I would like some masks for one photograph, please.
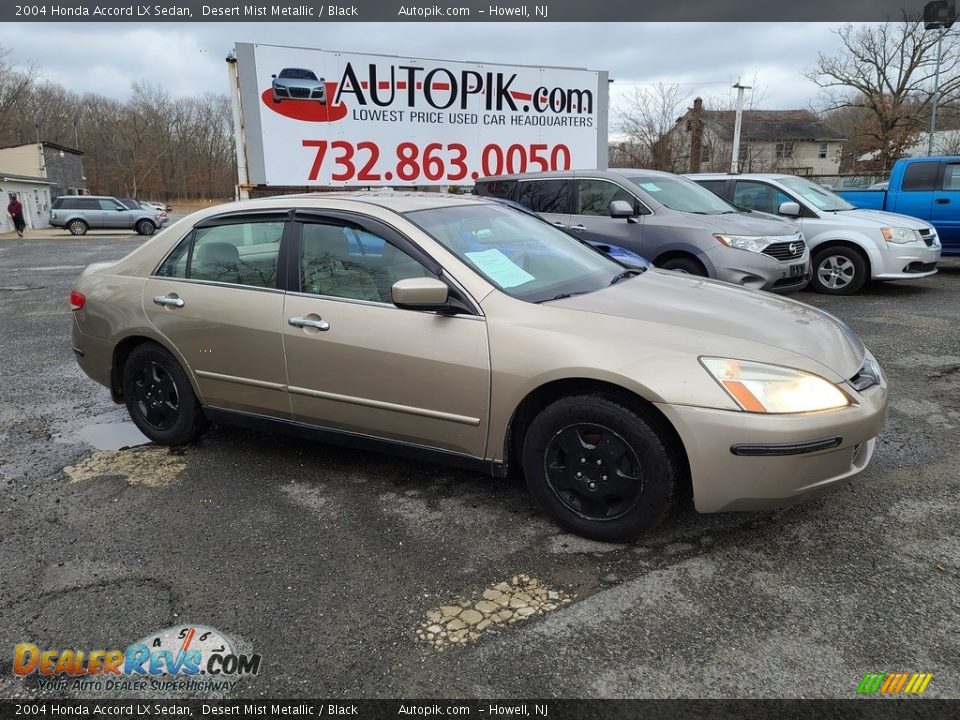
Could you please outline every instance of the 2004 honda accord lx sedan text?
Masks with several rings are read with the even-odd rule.
[[[154,442],[175,445],[195,439],[210,420],[283,429],[350,445],[429,458],[501,475],[519,464],[536,499],[562,526],[589,537],[610,541],[633,537],[664,519],[678,494],[690,487],[699,512],[771,508],[821,494],[866,468],[886,411],[886,381],[873,357],[847,327],[826,313],[795,301],[711,280],[653,269],[626,268],[537,218],[483,198],[434,194],[372,193],[277,197],[212,207],[178,222],[118,262],[87,267],[72,292],[74,351],[83,370],[126,404],[136,425]]]

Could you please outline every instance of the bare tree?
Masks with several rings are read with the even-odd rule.
[[[943,59],[941,71],[940,92],[945,104],[954,103],[960,95],[960,30],[926,32],[920,22],[906,19],[901,22],[859,26],[845,25],[834,30],[843,45],[836,55],[819,54],[817,63],[803,74],[822,89],[823,110],[834,110],[847,107],[863,108],[867,112],[857,126],[855,137],[864,137],[877,153],[880,169],[886,170],[921,129],[930,114],[936,63],[936,49],[939,33],[943,32]]]
[[[618,113],[621,130],[628,139],[621,147],[628,164],[660,170],[679,172],[678,144],[669,133],[685,110],[689,92],[678,85],[658,83],[650,87],[636,88],[625,100],[625,105]]]

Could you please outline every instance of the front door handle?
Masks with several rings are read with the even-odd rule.
[[[313,320],[307,319],[303,317],[290,317],[288,320],[288,324],[295,327],[308,328],[312,328],[321,331],[326,331],[331,327],[329,322],[321,319]]]
[[[164,296],[155,296],[152,301],[156,304],[164,306],[171,306],[179,308],[185,306],[185,301],[179,297],[162,295]]]
[[[552,224],[556,227],[561,228],[565,227],[564,223],[562,222],[557,221]]]
[[[569,226],[571,230],[579,232],[583,232],[587,230],[587,228],[582,224],[576,224],[578,225]]]
[[[950,199],[948,198],[936,198],[935,201],[936,204],[948,204],[950,203]]]

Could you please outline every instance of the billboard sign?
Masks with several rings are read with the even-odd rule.
[[[235,52],[247,169],[252,186],[468,185],[482,175],[605,166],[607,141],[607,72],[574,69],[457,62],[238,43]]]

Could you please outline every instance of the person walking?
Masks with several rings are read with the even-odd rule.
[[[14,193],[9,194],[10,201],[7,208],[7,211],[13,221],[18,237],[22,238],[26,225],[23,213],[23,207]]]

